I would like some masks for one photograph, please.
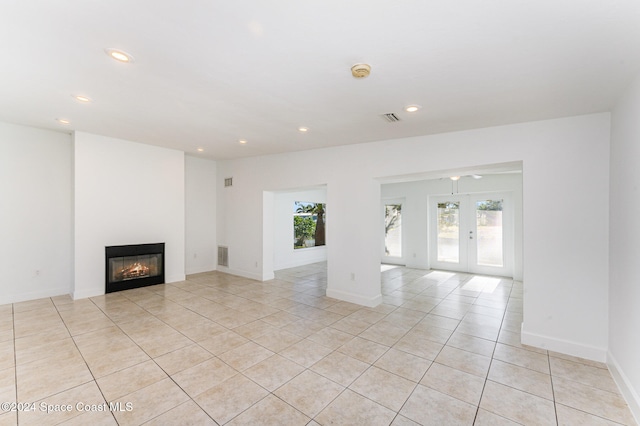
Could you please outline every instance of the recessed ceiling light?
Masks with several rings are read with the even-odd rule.
[[[61,124],[66,125],[70,124],[70,121],[66,119],[59,118],[55,120],[57,121]]]
[[[306,127],[299,127],[298,130],[303,133],[308,132],[309,129]]]
[[[118,61],[126,63],[130,63],[134,62],[134,59],[132,55],[124,51],[117,49],[112,48],[108,48],[104,50],[106,51],[106,53],[112,58]]]
[[[82,95],[72,95],[74,98],[80,102],[84,103],[88,103],[92,101],[90,98]]]
[[[418,105],[410,105],[406,107],[405,106],[405,111],[410,112],[414,112],[418,111],[421,107]]]
[[[460,178],[460,176],[453,176],[449,178],[453,181],[458,181]]]
[[[200,152],[204,152],[204,149],[202,148],[197,148],[197,151]]]
[[[239,140],[239,143],[242,144],[247,144],[247,140]]]

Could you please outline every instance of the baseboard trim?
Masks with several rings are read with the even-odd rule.
[[[199,267],[191,268],[186,270],[186,275],[191,275],[208,272],[212,272],[216,270],[216,268],[215,267],[207,266],[201,266],[203,267]]]
[[[576,342],[551,337],[525,331],[523,322],[521,336],[521,340],[522,344],[536,347],[586,359],[606,363],[607,355],[607,349],[586,345]]]
[[[169,276],[165,277],[165,283],[172,283],[184,281],[186,280],[186,275],[184,274],[179,274],[177,275]]]
[[[262,274],[258,273],[248,272],[240,270],[237,270],[222,266],[218,266],[217,270],[220,272],[251,279],[259,281],[263,281]]]
[[[328,288],[325,296],[332,298],[344,301],[361,305],[368,307],[373,307],[377,306],[382,303],[382,298],[381,294],[378,295],[372,298],[365,297],[360,295],[348,292]]]
[[[103,288],[101,289],[87,289],[80,291],[74,291],[71,297],[75,300],[83,299],[88,298],[105,295],[105,289]]]
[[[314,263],[325,262],[327,261],[327,257],[326,252],[321,256],[316,257],[318,258],[311,258],[293,261],[288,262],[276,265],[274,265],[274,270],[280,270],[309,265]]]
[[[426,270],[430,270],[430,268],[428,262],[420,261],[415,261],[410,260],[406,261],[404,266],[408,268]],[[382,262],[385,263],[389,263],[387,262]],[[394,263],[390,263],[388,264],[392,264]]]
[[[59,288],[48,289],[41,291],[36,291],[32,292],[15,294],[0,298],[0,304],[2,305],[34,300],[64,295],[67,295],[71,293],[69,288],[57,287]]]
[[[637,423],[640,424],[640,397],[628,378],[624,373],[614,356],[613,356],[610,351],[607,354],[607,365],[612,376],[629,407]]]

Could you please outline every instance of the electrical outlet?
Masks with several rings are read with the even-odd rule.
[[[354,281],[355,281],[355,273],[352,272],[351,275],[351,280]]]
[[[258,268],[258,263],[257,260],[255,263],[255,267]]]
[[[197,257],[197,253],[194,253],[193,256],[194,259],[198,258]]]

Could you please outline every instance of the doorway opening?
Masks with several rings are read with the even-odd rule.
[[[513,277],[513,207],[510,193],[484,193],[480,194],[434,196],[429,198],[429,227],[430,263],[432,268],[463,272]]]
[[[523,169],[521,161],[465,168],[441,170],[381,179],[380,206],[380,258],[382,264],[395,264],[417,269],[434,269],[511,277],[520,282],[523,278]],[[441,229],[439,245],[437,228],[438,202],[442,204],[440,221],[457,221],[457,228]],[[398,209],[400,214],[398,229],[393,231],[389,225]],[[396,243],[395,249],[389,246]],[[474,265],[470,270],[467,265]]]

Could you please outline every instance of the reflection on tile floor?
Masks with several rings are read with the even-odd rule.
[[[9,424],[189,424],[304,425],[308,424],[389,425],[438,425],[537,424],[541,425],[636,424],[605,365],[520,345],[519,325],[522,319],[522,284],[508,279],[386,266],[382,274],[383,305],[371,309],[325,297],[326,264],[315,264],[277,272],[275,280],[262,283],[217,272],[189,276],[187,281],[138,289],[77,301],[64,296],[0,306],[0,401],[19,404],[20,411],[0,412],[0,425]]]

